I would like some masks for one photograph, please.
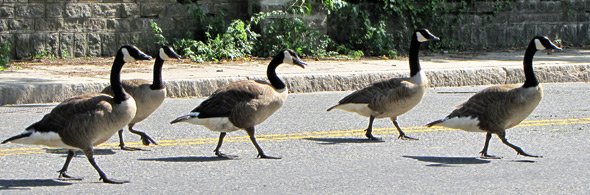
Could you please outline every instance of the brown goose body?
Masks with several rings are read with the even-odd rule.
[[[122,80],[121,84],[127,93],[134,97],[137,107],[137,112],[135,116],[129,124],[134,124],[144,120],[154,112],[163,102],[167,94],[166,88],[158,89],[151,89],[152,82],[144,79],[130,79],[128,80]],[[112,94],[112,90],[109,86],[101,92],[107,94]]]
[[[163,46],[161,47],[154,63],[153,78],[153,82],[143,79],[137,79],[123,80],[121,83],[122,87],[133,97],[135,98],[137,107],[137,112],[135,116],[128,126],[129,131],[140,136],[143,144],[145,145],[154,144],[158,145],[153,139],[144,132],[134,129],[135,124],[144,120],[157,110],[164,101],[166,97],[167,93],[165,85],[162,79],[162,68],[165,61],[172,58],[176,58],[179,59],[180,57],[170,46]],[[123,128],[118,132],[120,144],[119,146],[123,150],[142,150],[138,148],[127,147],[123,140]],[[112,88],[109,86],[102,90],[102,93],[113,94]]]
[[[133,46],[122,46],[118,51],[112,66],[110,78],[111,85],[115,86],[113,89],[113,95],[95,93],[76,96],[65,100],[54,108],[39,121],[27,127],[23,133],[4,140],[2,144],[9,142],[25,144],[45,145],[52,147],[57,147],[69,149],[66,161],[60,171],[59,179],[68,180],[80,180],[70,176],[66,173],[70,162],[74,156],[74,150],[82,150],[91,164],[100,175],[100,179],[107,183],[124,183],[127,181],[118,181],[107,178],[106,174],[102,171],[94,160],[93,147],[106,141],[117,131],[129,123],[135,117],[136,111],[136,103],[134,99],[125,92],[120,83],[120,74],[124,63],[139,60],[148,60],[152,58]]]
[[[60,137],[51,137],[51,139],[41,140],[34,133],[32,136],[11,141],[15,143],[48,145],[46,146],[82,150],[103,143],[109,139],[113,134],[132,120],[135,115],[136,109],[134,98],[130,98],[117,105],[115,104],[112,96],[104,94],[86,94],[67,99],[58,105],[48,114],[47,114],[39,121],[26,128],[27,131],[32,131],[41,134],[47,134],[55,133]]]
[[[286,88],[282,90],[278,90],[272,87],[269,83],[262,81],[245,80],[231,83],[219,89],[212,95],[191,112],[200,113],[201,117],[206,116],[200,120],[191,120],[190,123],[202,125],[213,131],[224,132],[229,132],[255,126],[263,122],[281,107],[286,100],[289,92]],[[227,122],[213,122],[219,120],[227,120]]]
[[[440,126],[458,129],[473,132],[487,132],[484,146],[481,152],[481,158],[498,158],[487,154],[488,147],[492,134],[498,135],[502,142],[515,150],[520,155],[532,157],[542,157],[528,154],[519,147],[514,145],[507,141],[506,136],[506,130],[517,125],[528,117],[541,101],[543,94],[542,88],[537,79],[533,70],[533,57],[536,51],[548,49],[560,49],[551,42],[547,37],[537,36],[531,40],[525,54],[523,62],[523,67],[525,75],[525,81],[523,85],[501,85],[489,87],[476,94],[460,105],[445,118],[428,123],[427,127]]]
[[[380,82],[374,83],[370,86],[354,92],[340,100],[338,105],[331,107],[328,111],[335,109],[339,109],[351,112],[355,112],[366,117],[374,116],[376,118],[389,118],[399,116],[407,112],[417,105],[421,100],[425,92],[428,85],[428,81],[422,71],[415,76],[410,78],[396,78]]]
[[[290,49],[276,55],[270,63],[267,69],[267,76],[270,82],[249,80],[233,82],[219,89],[188,114],[179,117],[172,121],[171,124],[183,122],[204,126],[212,131],[220,132],[219,142],[215,150],[215,154],[220,157],[228,157],[219,151],[226,133],[241,129],[245,129],[258,152],[260,158],[276,158],[265,155],[254,136],[255,126],[263,122],[280,108],[286,100],[288,95],[288,90],[286,86],[276,74],[275,70],[280,64],[285,63],[296,65],[304,68],[306,64],[300,61],[296,53]]]
[[[542,99],[543,91],[541,86],[525,88],[517,85],[500,85],[487,88],[476,94],[464,103],[460,105],[450,114],[445,119],[445,121],[437,125],[474,132],[487,132],[498,133],[517,125],[529,116],[534,110]]]
[[[380,140],[372,135],[372,125],[375,118],[389,118],[397,129],[399,134],[398,138],[405,139],[415,139],[405,135],[399,126],[397,121],[397,117],[407,112],[416,106],[421,100],[428,86],[428,80],[425,74],[421,69],[419,61],[419,50],[420,44],[426,42],[434,40],[439,40],[439,38],[433,35],[426,29],[418,29],[413,34],[410,47],[409,58],[410,78],[393,78],[389,80],[374,83],[367,87],[360,90],[356,91],[340,100],[338,104],[327,109],[328,112],[334,109],[338,109],[350,112],[354,112],[358,114],[369,118],[369,124],[366,130],[365,136],[372,140]]]

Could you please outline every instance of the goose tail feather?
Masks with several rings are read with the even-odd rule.
[[[340,105],[335,105],[327,109],[327,111],[330,111],[336,107]]]
[[[181,116],[177,118],[170,122],[170,124],[172,124],[185,121],[190,119],[198,117],[198,114],[200,113],[189,113],[189,114]]]
[[[443,122],[443,120],[438,120],[434,121],[425,125],[428,127],[431,127]]]
[[[23,138],[28,137],[32,135],[32,132],[27,132],[20,134],[9,138],[1,142],[1,144],[5,144],[14,140],[17,140]]]

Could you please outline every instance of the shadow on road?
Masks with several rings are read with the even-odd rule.
[[[432,163],[434,164],[429,164],[425,166],[449,166],[457,165],[478,164],[482,164],[489,163],[492,161],[480,159],[475,157],[447,157],[427,156],[404,156],[402,157],[408,158],[415,159],[419,161]]]
[[[67,155],[68,150],[66,149],[62,149],[48,148],[47,150],[46,148],[46,153],[55,154],[60,154],[64,157],[68,156]],[[93,149],[94,155],[112,155],[117,153],[111,149]],[[76,151],[75,153],[75,157],[85,157],[84,153],[81,151]]]
[[[28,190],[30,186],[31,187],[37,187],[58,186],[63,186],[72,185],[72,183],[68,183],[54,180],[50,179],[0,179],[0,190]]]
[[[235,160],[240,158],[225,158],[214,156],[181,156],[179,157],[172,157],[152,158],[147,158],[139,159],[137,160],[144,161],[152,161],[171,162],[212,162],[216,161]]]
[[[317,144],[328,145],[335,144],[354,143],[381,143],[385,141],[383,140],[370,140],[366,138],[303,138],[306,140],[321,142]]]

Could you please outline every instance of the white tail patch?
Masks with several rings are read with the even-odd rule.
[[[351,103],[347,104],[342,104],[335,107],[333,108],[350,112],[354,112],[363,116],[369,117],[373,111],[368,107],[368,104],[360,104]]]
[[[30,136],[10,141],[10,142],[19,144],[36,145],[43,145],[51,147],[62,148],[72,149],[76,149],[76,148],[65,144],[61,139],[61,138],[58,133],[52,132],[38,132],[33,129],[33,130],[26,131],[23,133],[33,132]]]
[[[440,123],[435,125],[451,128],[458,129],[459,129],[471,132],[484,132],[486,131],[480,129],[478,125],[479,124],[479,120],[476,116],[475,118],[469,117],[454,117],[452,118],[446,118]]]
[[[221,132],[230,132],[238,130],[239,128],[234,126],[229,119],[230,118],[224,117],[203,118],[199,118],[195,117],[184,121],[182,122],[187,122],[193,124],[200,125],[204,126],[212,131]]]

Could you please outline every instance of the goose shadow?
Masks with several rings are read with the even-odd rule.
[[[413,159],[424,162],[433,163],[425,166],[446,167],[451,167],[457,165],[483,164],[489,163],[491,162],[490,160],[486,160],[475,157],[448,157],[428,156],[402,156],[404,157]]]
[[[353,143],[379,143],[386,142],[383,140],[372,140],[365,138],[302,138],[310,141],[321,142],[317,144],[328,145],[338,144]]]
[[[218,161],[235,160],[239,159],[238,157],[230,158],[226,158],[214,156],[179,156],[177,157],[172,157],[152,158],[145,158],[139,159],[137,160],[144,161],[150,161],[169,162],[213,162]]]
[[[31,187],[40,187],[59,186],[63,186],[72,185],[72,183],[70,183],[58,181],[51,179],[0,179],[0,190],[26,190],[30,188]]]
[[[117,153],[111,149],[94,149],[93,151],[94,155],[112,155]],[[66,157],[67,155],[68,150],[66,149],[55,149],[51,148],[53,149],[45,149],[46,151],[46,153],[55,154],[60,154],[64,156],[62,157]],[[75,157],[79,157],[80,156],[84,157],[84,153],[81,151],[75,151]]]

